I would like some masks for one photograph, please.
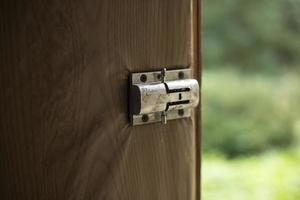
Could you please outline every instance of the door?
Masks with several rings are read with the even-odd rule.
[[[0,194],[2,200],[47,200],[93,200],[97,199],[117,200],[186,200],[199,198],[200,161],[200,142],[197,109],[192,117],[170,121],[165,125],[158,123],[131,127],[128,117],[128,78],[132,72],[139,72],[183,67],[192,69],[195,78],[200,77],[199,52],[198,0],[111,0],[21,1],[4,0],[0,2],[0,64],[0,178]]]

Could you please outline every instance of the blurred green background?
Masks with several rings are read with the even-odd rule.
[[[221,199],[232,200],[300,200],[300,0],[203,0],[203,78],[202,89],[203,103],[202,107],[203,117],[203,150],[202,173],[202,200],[217,200]]]

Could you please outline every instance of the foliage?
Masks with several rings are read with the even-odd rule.
[[[225,154],[229,157],[233,157],[240,155],[260,153],[273,148],[284,147],[294,144],[297,138],[300,134],[300,92],[299,88],[300,82],[298,76],[292,73],[287,73],[280,76],[251,75],[243,74],[233,71],[227,70],[207,71],[204,72],[202,89],[203,103],[202,107],[203,111],[203,131],[204,151],[207,152],[217,151]]]
[[[204,31],[203,35],[204,41],[203,49],[204,55],[204,66],[207,68],[223,68],[227,66],[235,66],[239,69],[250,71],[264,71],[271,73],[285,69],[298,67],[300,63],[300,4],[300,0],[207,0],[203,0],[204,11],[203,22]]]
[[[257,157],[249,157],[232,160],[229,162],[221,156],[211,155],[206,155],[204,159],[202,171],[203,176],[202,183],[203,190],[202,199],[207,200],[225,199],[236,200],[251,200],[255,199],[270,200],[300,200],[300,167],[300,149],[295,149],[282,152],[269,152]]]
[[[204,72],[202,84],[203,145],[204,149],[202,176],[204,200],[226,199],[235,200],[261,199],[266,200],[300,200],[300,149],[296,147],[300,142],[300,29],[300,0],[203,0],[203,48]]]

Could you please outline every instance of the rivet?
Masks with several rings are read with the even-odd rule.
[[[184,72],[181,71],[178,73],[178,77],[179,79],[183,79],[184,77]]]
[[[178,110],[178,114],[179,116],[183,116],[184,115],[184,111],[185,110],[182,109]]]
[[[148,122],[149,120],[149,116],[146,114],[145,113],[142,117],[142,121],[144,122]]]
[[[143,73],[140,77],[140,81],[142,82],[146,82],[147,80],[147,76],[144,74]]]

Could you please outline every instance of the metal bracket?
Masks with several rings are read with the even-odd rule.
[[[165,68],[160,71],[140,73],[132,73],[131,78],[129,106],[129,113],[132,125],[139,125],[157,122],[161,122],[162,124],[166,124],[168,120],[184,118],[191,116],[191,109],[197,106],[199,101],[199,86],[197,80],[192,79],[191,69],[171,70],[166,70]]]

